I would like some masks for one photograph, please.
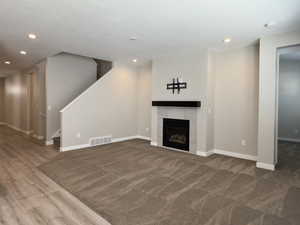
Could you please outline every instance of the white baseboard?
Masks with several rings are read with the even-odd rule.
[[[133,136],[131,136],[120,138],[114,138],[112,139],[112,143],[125,141],[130,140],[137,139],[141,139],[150,141],[151,139],[148,137],[137,135]]]
[[[136,136],[131,136],[119,138],[114,138],[112,139],[112,143],[115,143],[125,141],[136,139],[150,140],[150,138],[138,135],[134,135]],[[64,147],[60,147],[60,151],[65,152],[63,151],[68,151],[80,149],[84,148],[93,147],[95,147],[88,144],[83,144],[81,145],[70,146]]]
[[[212,150],[208,151],[197,151],[196,153],[198,156],[207,157],[214,154],[214,151]]]
[[[150,145],[154,146],[158,146],[157,142],[155,142],[151,141]]]
[[[141,139],[149,141],[152,139],[149,137],[137,135],[136,137],[137,139]]]
[[[45,141],[45,145],[50,146],[48,145],[53,145],[53,140],[49,140],[51,141]]]
[[[216,149],[213,150],[215,154],[218,154],[232,157],[237,158],[249,160],[253,161],[257,161],[257,156],[250,155],[246,154],[244,154],[233,152],[227,151]]]
[[[119,138],[114,138],[112,139],[112,143],[120,142],[130,140],[137,139],[138,137],[136,134],[135,136],[131,136]]]
[[[300,143],[300,139],[292,138],[288,138],[278,137],[279,142],[280,141],[293,142]]]
[[[36,134],[33,134],[32,137],[39,140],[43,140],[44,138],[44,136],[40,136]]]
[[[17,127],[4,122],[1,122],[0,125],[4,125],[14,130],[30,136],[39,140],[43,140],[44,138],[44,136],[37,136],[39,135],[32,133],[35,131],[31,130],[28,131],[24,130],[23,130]]]
[[[10,128],[14,130],[22,133],[28,135],[30,135],[31,131],[29,131],[23,130],[13,125],[6,123],[1,124],[4,125],[5,125]]]
[[[60,147],[60,151],[63,152],[68,151],[81,149],[91,147],[93,147],[89,144],[83,144],[81,145],[70,146],[64,147]]]
[[[216,154],[223,155],[231,157],[244,159],[253,161],[257,161],[257,157],[255,156],[244,154],[233,152],[217,149],[212,149],[214,150],[204,151],[197,151],[197,155],[204,157],[207,157],[211,155]]]
[[[275,165],[273,164],[269,164],[258,162],[256,164],[257,169],[258,168],[274,171],[275,169]]]

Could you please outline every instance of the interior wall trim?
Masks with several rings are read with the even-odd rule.
[[[157,142],[151,141],[150,145],[151,144],[153,146],[158,146]]]
[[[236,158],[244,159],[246,160],[257,161],[257,156],[255,156],[244,154],[228,151],[217,149],[212,149],[214,150],[204,151],[197,151],[197,155],[205,157],[207,157],[211,155],[216,154],[223,155]]]
[[[31,131],[27,131],[22,129],[10,124],[4,122],[0,124],[3,125],[4,125],[12,129],[20,132],[27,135],[30,135]]]
[[[195,153],[199,156],[206,157],[208,157],[214,154],[214,150],[206,151],[199,151],[199,150]]]
[[[246,154],[244,154],[228,151],[218,149],[214,149],[214,153],[217,154],[228,156],[236,158],[244,159],[253,161],[257,161],[257,156],[250,155]]]
[[[152,139],[149,137],[138,135],[136,137],[137,139],[141,139],[149,141]]]
[[[148,137],[137,135],[133,135],[135,136],[131,136],[119,138],[114,138],[112,139],[112,143],[114,143],[130,140],[137,139],[150,140],[150,138]],[[60,150],[61,152],[75,150],[79,149],[95,147],[96,146],[92,146],[89,144],[83,144],[79,145],[69,146],[64,147],[60,147]]]
[[[260,162],[257,162],[256,165],[257,169],[258,168],[274,171],[275,169],[275,165],[273,164],[268,164]]]

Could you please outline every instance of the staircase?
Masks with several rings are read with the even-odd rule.
[[[94,59],[94,60],[97,64],[97,80],[104,76],[104,75],[112,69],[112,63],[113,62],[104,60],[98,59]]]
[[[54,137],[53,140],[53,144],[55,148],[59,150],[61,145],[61,137],[60,136],[58,137]]]
[[[96,58],[92,59],[96,62],[97,66],[97,80],[98,80],[102,77],[112,69],[112,63],[113,62],[100,59],[94,59]],[[60,150],[61,144],[61,132],[60,129],[52,139],[53,141],[53,145],[56,149]]]

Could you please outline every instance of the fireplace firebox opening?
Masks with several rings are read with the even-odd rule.
[[[164,118],[163,121],[163,146],[169,147],[181,150],[188,151],[189,151],[189,130],[190,122],[189,120],[185,120],[175,119]]]

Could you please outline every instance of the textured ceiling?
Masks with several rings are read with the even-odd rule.
[[[231,37],[232,41],[226,48],[246,45],[255,41],[264,35],[294,30],[300,27],[300,0],[186,0],[182,1],[170,0],[39,0],[2,0],[0,10],[0,69],[24,69],[44,58],[60,52],[69,52],[75,54],[98,58],[114,60],[130,60],[137,57],[140,62],[171,52],[184,51],[188,49],[214,48],[219,49],[225,48],[222,40],[226,37]],[[278,25],[271,29],[264,28],[264,24],[274,20]],[[31,32],[39,35],[37,40],[29,40],[26,35]],[[29,55],[23,56],[19,54],[20,49],[27,51]],[[12,65],[4,65],[3,60],[12,60]],[[132,36],[137,37],[136,41],[129,40]]]

